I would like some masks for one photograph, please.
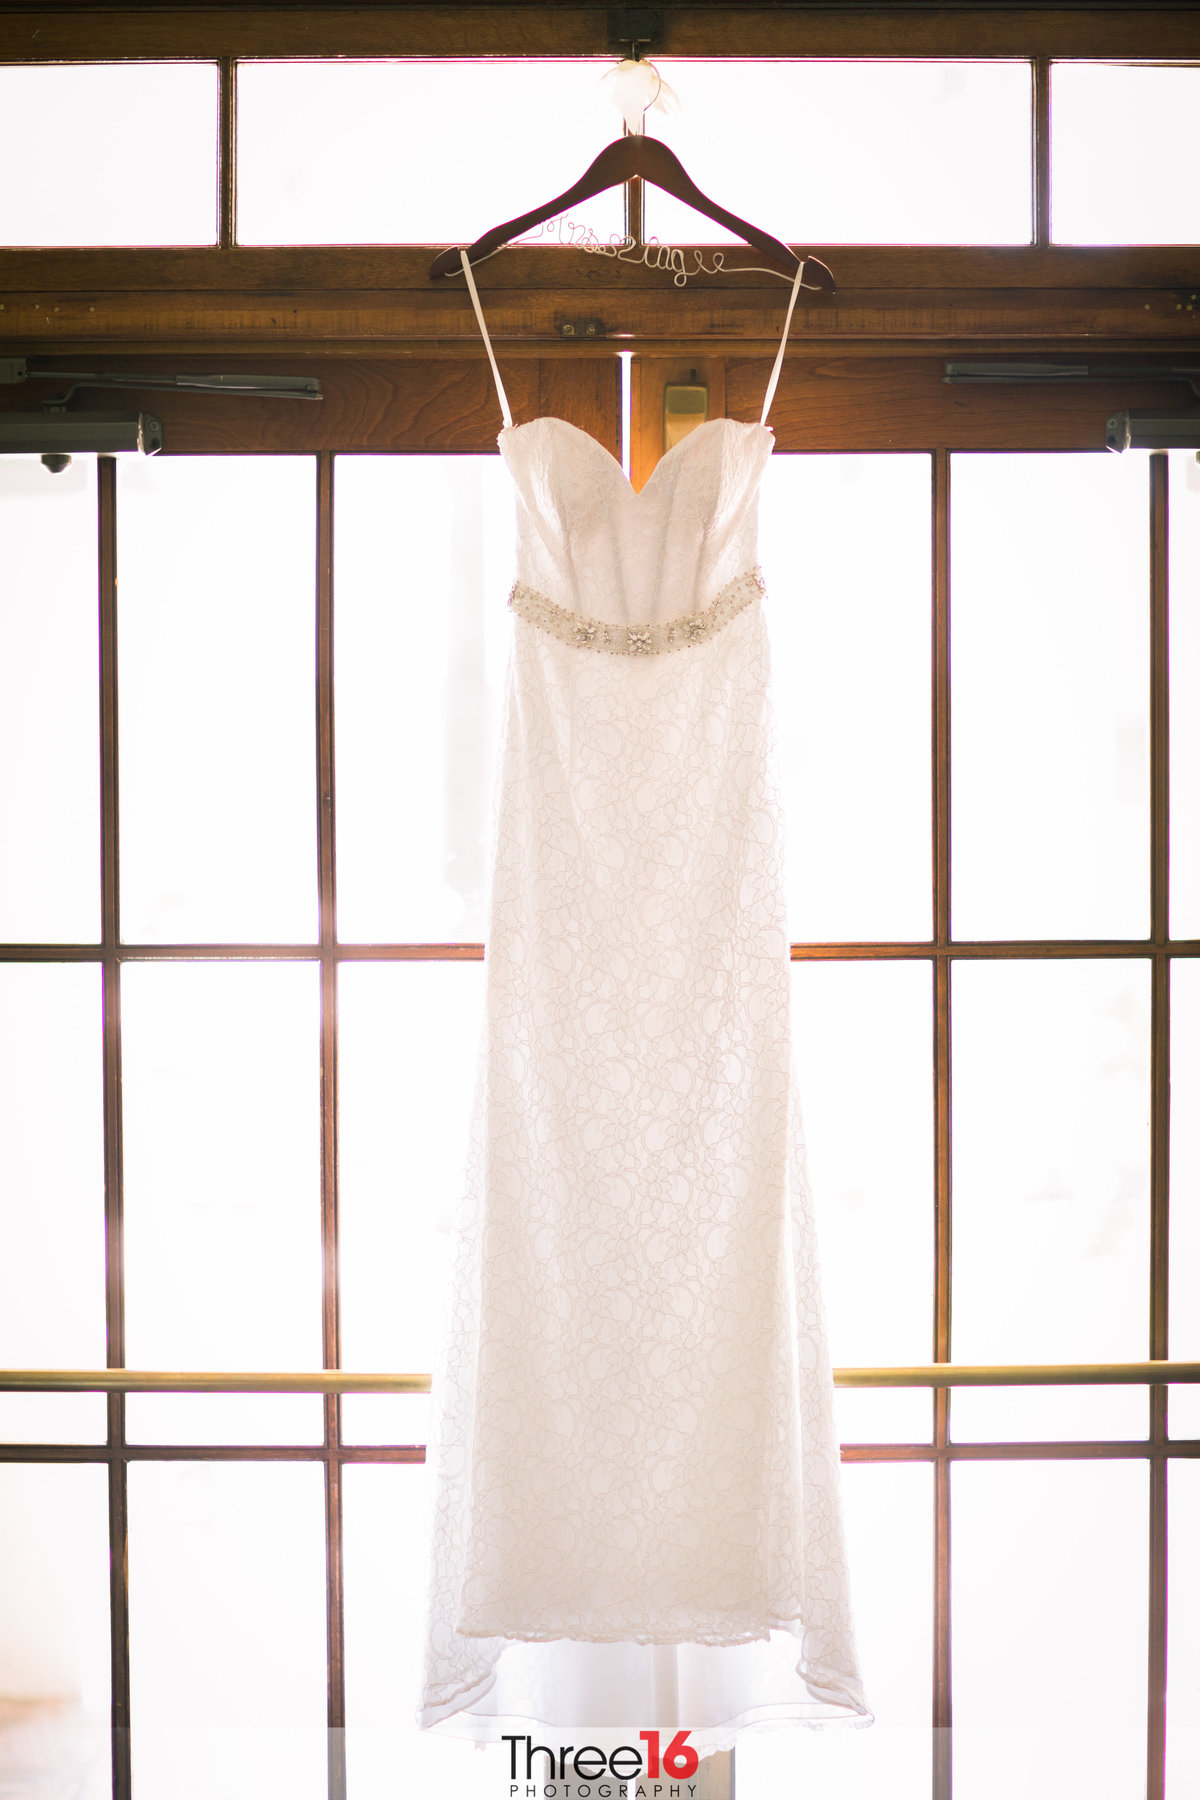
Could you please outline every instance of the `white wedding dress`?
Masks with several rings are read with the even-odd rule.
[[[514,428],[500,387],[506,425],[499,442],[518,492],[518,560],[488,947],[485,1043],[448,1345],[435,1380],[433,1571],[421,1724],[481,1740],[548,1727],[686,1727],[701,1753],[727,1746],[748,1724],[868,1719],[853,1647],[838,1493],[839,1461],[803,1149],[789,1063],[789,955],[756,538],[757,490],[774,441],[764,425],[712,420],[667,453],[639,495],[606,449],[568,422],[546,417]]]

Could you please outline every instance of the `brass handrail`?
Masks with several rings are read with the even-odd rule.
[[[358,1373],[339,1371],[287,1372],[185,1372],[110,1369],[102,1370],[0,1370],[0,1391],[225,1393],[420,1394],[430,1392],[431,1378],[427,1373]],[[1162,1360],[1111,1364],[982,1365],[944,1364],[833,1369],[834,1387],[846,1389],[937,1388],[1008,1386],[1152,1385],[1200,1382],[1200,1362]]]

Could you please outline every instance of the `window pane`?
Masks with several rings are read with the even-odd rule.
[[[511,481],[498,457],[338,457],[336,465],[336,590],[337,816],[339,933],[343,941],[479,941],[483,935],[483,895],[488,861],[491,761],[510,626],[505,601],[512,577],[514,520]]]
[[[1148,934],[1149,826],[1148,771],[1148,514],[1146,460],[1096,455],[958,455],[952,463],[953,800],[954,932],[959,939],[1136,936]]]
[[[296,457],[182,457],[125,461],[119,468],[122,930],[126,942],[315,941],[316,845],[314,658],[315,485],[313,460]]]
[[[508,1745],[492,1745],[482,1752],[468,1741],[417,1731],[416,1722],[423,1645],[422,1626],[428,1581],[425,1551],[428,1476],[423,1466],[347,1466],[344,1475],[346,1685],[348,1789],[353,1800],[395,1800],[401,1770],[404,1791],[425,1800],[495,1800],[508,1794]]]
[[[97,1368],[105,1364],[105,1264],[100,971],[98,965],[0,964],[0,1365],[18,1368]],[[0,1438],[20,1442],[105,1439],[106,1405],[99,1395],[0,1394]]]
[[[129,1470],[130,1636],[133,1776],[135,1791],[145,1796],[222,1796],[222,1800],[326,1799],[326,1710],[323,1476],[319,1464],[214,1464],[134,1463]]]
[[[11,942],[95,942],[100,934],[100,868],[96,459],[76,456],[69,469],[52,476],[36,460],[0,458],[0,937]]]
[[[104,1467],[6,1464],[0,1464],[0,1791],[19,1800],[36,1795],[51,1800],[109,1800],[112,1791],[109,1713],[109,1564],[107,1475]]]
[[[827,963],[794,965],[797,1066],[821,1245],[824,1293],[833,1363],[851,1366],[924,1363],[929,1358],[933,1313],[933,1243],[932,988],[928,963]],[[927,1392],[852,1390],[839,1394],[839,1425],[852,1426],[855,1441],[919,1441],[930,1436],[930,1404]]]
[[[576,59],[569,62],[438,61],[242,63],[238,82],[238,236],[240,243],[470,243],[493,225],[536,207],[573,183],[599,151],[620,133],[620,120],[600,83],[611,61]],[[623,195],[617,188],[577,209],[572,217],[604,239],[623,231]]]
[[[1200,241],[1200,195],[1194,175],[1196,117],[1200,112],[1200,67],[1174,68],[1054,63],[1051,80],[1052,160],[1052,238],[1063,244],[1123,244],[1194,243]]]
[[[923,244],[1028,243],[1031,235],[1030,72],[1028,63],[895,61],[705,62],[655,59],[681,100],[678,114],[648,113],[647,129],[675,148],[699,188],[719,204],[790,242],[821,244],[864,242]],[[646,228],[665,243],[730,243],[738,240],[654,187],[647,193]]]
[[[877,1721],[869,1731],[839,1730],[751,1731],[738,1741],[737,1800],[782,1800],[782,1796],[836,1796],[838,1800],[928,1800],[931,1778],[933,1515],[932,1469],[919,1465],[854,1465],[843,1468],[842,1482],[856,1630],[865,1690]]]
[[[1130,961],[956,963],[953,976],[954,1234],[954,1360],[969,1363],[1141,1360],[1147,1352],[1149,1244],[1148,1231],[1150,987],[1147,965]],[[1046,1390],[1032,1399],[1020,1390],[960,1390],[953,1399],[956,1436],[1008,1435],[1021,1414],[1051,1436],[1121,1435],[1144,1429],[1144,1395],[1121,1388],[1103,1406],[1099,1389],[1087,1401],[1067,1390]]]
[[[836,1389],[834,1397],[835,1427],[840,1444],[931,1442],[934,1418],[932,1397],[928,1389],[845,1389]]]
[[[0,244],[26,246],[213,244],[216,239],[218,111],[217,69],[213,63],[123,63],[0,66],[0,167],[21,173],[0,185]]]
[[[341,1414],[343,1443],[361,1446],[424,1446],[430,1437],[431,1398],[428,1394],[349,1394],[343,1397]]]
[[[789,852],[789,912],[793,937],[805,940],[924,939],[930,936],[930,462],[925,455],[775,455],[764,482],[760,552],[766,580]]]
[[[1064,1794],[1086,1794],[1090,1800],[1138,1800],[1146,1793],[1147,1471],[1142,1462],[1050,1462],[953,1464],[953,1577],[954,1789],[956,1800],[1061,1800]],[[1048,1656],[1053,1666],[1053,1693],[1031,1703],[1031,1657]]]
[[[1170,928],[1174,937],[1200,937],[1200,709],[1194,702],[1200,690],[1200,466],[1193,451],[1179,451],[1170,454],[1170,769],[1171,795]]]
[[[317,971],[311,964],[138,963],[124,968],[122,1010],[128,1363],[140,1368],[260,1370],[321,1367],[318,991]],[[223,1397],[203,1406],[193,1397],[144,1396],[132,1415],[143,1433],[171,1437],[172,1418],[185,1438],[208,1416],[217,1442],[237,1442],[255,1417],[260,1441],[295,1441],[297,1416],[319,1413],[319,1398]]]
[[[1200,1360],[1200,1320],[1197,1316],[1196,1296],[1200,1291],[1200,962],[1178,958],[1171,967],[1171,1108],[1170,1241],[1171,1300],[1169,1310],[1170,1356],[1179,1360]],[[1176,1385],[1169,1389],[1169,1426],[1172,1437],[1200,1437],[1200,1385]]]
[[[1144,1440],[1149,1433],[1148,1389],[1133,1384],[1077,1387],[960,1388],[953,1390],[951,1401],[952,1438],[959,1442],[1037,1442],[1121,1440]],[[1036,1360],[1023,1354],[1015,1360]],[[1090,1357],[1062,1360],[1095,1360]]]
[[[132,1444],[213,1446],[278,1445],[316,1445],[324,1440],[323,1402],[319,1395],[177,1394],[130,1394],[126,1403],[126,1439]],[[259,1359],[252,1366],[257,1370],[269,1366]]]
[[[1166,1800],[1191,1800],[1200,1787],[1200,1614],[1195,1603],[1200,1587],[1200,1463],[1174,1460],[1168,1466],[1170,1522],[1168,1625],[1167,1751]]]
[[[483,994],[482,966],[477,963],[411,963],[342,965],[339,978],[341,1049],[339,1080],[339,1208],[343,1362],[351,1370],[430,1371],[442,1323],[454,1218],[462,1188]],[[391,1416],[386,1431],[402,1434],[397,1441],[422,1441],[424,1407],[405,1396],[389,1400],[346,1398],[347,1437],[361,1429],[369,1440],[384,1412]]]

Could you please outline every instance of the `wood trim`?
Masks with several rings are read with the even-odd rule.
[[[950,541],[950,467],[948,451],[939,448],[931,459],[931,743],[931,913],[935,946],[944,950],[951,941],[951,828]],[[952,1354],[952,1001],[950,960],[942,956],[934,962],[932,1003],[934,1300],[933,1355],[935,1362],[949,1362]],[[934,1505],[933,1800],[951,1800],[953,1784],[952,1749],[952,1506],[950,1466],[944,1455],[950,1444],[952,1393],[946,1388],[934,1393],[933,1440],[939,1459],[935,1472]]]
[[[840,1446],[843,1463],[949,1462],[1079,1460],[1151,1460],[1151,1446],[1143,1440],[1087,1441],[952,1443],[941,1453],[930,1443],[889,1444],[847,1443]],[[128,1445],[116,1456],[102,1445],[58,1444],[0,1443],[0,1463],[106,1464],[143,1461],[316,1462],[327,1461],[327,1452],[320,1446]],[[336,1459],[341,1464],[422,1464],[425,1460],[424,1445],[344,1445]],[[1200,1440],[1174,1440],[1167,1449],[1167,1460],[1200,1460]]]
[[[1034,245],[1040,250],[1051,244],[1051,207],[1052,193],[1051,170],[1051,66],[1049,57],[1040,56],[1033,58],[1032,71],[1033,144],[1033,177],[1032,210]]]
[[[479,337],[473,314],[457,295],[364,292],[263,294],[166,288],[137,291],[79,293],[46,288],[26,296],[7,289],[0,305],[0,354],[72,357],[109,353],[187,357],[211,355],[474,355]],[[1165,348],[1191,358],[1200,346],[1200,304],[1185,297],[1200,290],[1199,274],[1193,286],[1167,289],[845,290],[829,305],[798,308],[792,331],[797,345],[876,353],[895,344],[932,347],[1062,353],[1085,342],[1091,356]],[[701,291],[599,291],[586,295],[586,311],[603,318],[607,332],[586,345],[563,342],[561,326],[581,312],[581,296],[573,290],[531,290],[510,299],[491,299],[489,329],[502,356],[611,356],[620,349],[693,360],[733,346],[745,354],[773,355],[782,321],[779,293],[712,296]]]
[[[611,57],[605,8],[567,5],[364,5],[350,6],[216,5],[79,6],[50,4],[6,8],[0,15],[0,61],[250,57]],[[773,6],[726,0],[721,4],[665,6],[658,55],[700,57],[1030,57],[1034,56],[1190,59],[1197,55],[1200,23],[1191,4],[1100,6],[907,5],[880,0],[866,6],[796,4]]]
[[[100,459],[97,470],[100,715],[101,904],[102,1030],[106,1338],[108,1367],[121,1367],[125,1359],[121,1022],[120,1018],[119,901],[117,607],[117,490],[115,461]],[[125,1401],[122,1392],[109,1392],[107,1400],[109,1548],[109,1585],[112,1779],[114,1800],[130,1800],[131,1782],[129,1753],[130,1679],[128,1563],[128,1503],[126,1469],[120,1458],[125,1442]]]
[[[1170,813],[1169,695],[1169,458],[1161,454],[1149,458],[1150,789],[1151,833],[1150,884],[1152,932],[1154,943],[1151,1030],[1151,1106],[1149,1355],[1153,1359],[1169,1355],[1170,1075],[1170,960],[1163,947],[1169,937],[1169,835]],[[1166,1701],[1168,1649],[1168,1483],[1165,1451],[1168,1423],[1168,1387],[1150,1388],[1150,1439],[1155,1451],[1150,1466],[1148,1537],[1147,1800],[1164,1800],[1166,1789]]]
[[[222,57],[219,63],[219,116],[217,178],[218,198],[218,248],[224,252],[236,246],[237,127],[237,61],[230,57]]]
[[[478,349],[478,327],[462,284],[429,280],[430,246],[316,246],[303,249],[0,249],[0,347],[13,354],[86,354],[106,349],[175,355],[211,352],[453,355]],[[1062,342],[1087,340],[1092,355],[1114,347],[1200,346],[1200,245],[1137,248],[812,246],[836,271],[840,291],[799,306],[792,331],[797,345],[947,342],[1061,349]],[[572,249],[521,248],[494,258],[479,273],[492,334],[508,355],[610,356],[624,346],[674,356],[705,356],[721,343],[773,355],[787,298],[786,286],[755,274],[691,275],[681,289],[668,269],[622,264]],[[563,326],[584,315],[601,320],[602,334],[593,339],[564,341]],[[232,189],[223,184],[223,232],[231,228]],[[696,248],[681,247],[694,268]]]
[[[333,622],[333,457],[325,451],[316,458],[315,633],[316,696],[315,712],[320,970],[320,1112],[323,1361],[326,1368],[340,1367],[340,1285],[339,1280],[337,999],[335,822],[334,815]],[[327,1734],[327,1789],[329,1800],[345,1800],[347,1783],[344,1624],[343,1492],[340,1463],[340,1397],[332,1392],[324,1397],[326,1581]]]
[[[257,293],[276,299],[296,293],[413,295],[474,321],[465,286],[457,279],[430,280],[429,265],[442,245],[320,245],[306,246],[90,248],[0,247],[0,295],[48,297],[53,293],[84,296],[173,290],[224,295]],[[1200,244],[1135,246],[939,246],[810,244],[805,247],[831,265],[839,284],[838,300],[866,291],[1153,290],[1200,284]],[[711,265],[714,247],[680,245],[688,275],[686,287],[676,287],[672,269],[622,261],[571,247],[521,246],[507,248],[480,266],[476,278],[481,295],[567,293],[577,309],[579,294],[602,294],[611,302],[643,291],[680,304],[703,294],[707,305],[768,307],[780,326],[789,293],[786,281],[765,281],[750,268],[755,253],[727,246],[723,271],[694,273],[697,252]],[[802,298],[797,317],[827,309],[824,299],[807,306]]]
[[[44,366],[131,369],[150,367],[304,373],[320,378],[325,396],[320,402],[261,400],[183,392],[120,390],[118,403],[151,411],[164,422],[165,454],[339,453],[495,453],[500,417],[489,368],[478,341],[453,357],[383,356],[322,358],[293,354],[164,357],[146,351],[44,359]],[[1181,386],[1115,381],[1042,390],[1024,386],[949,387],[943,380],[944,359],[955,346],[854,353],[800,344],[790,346],[770,419],[781,452],[1103,450],[1105,420],[1119,406],[1151,406],[1184,397]],[[611,348],[604,356],[502,357],[503,374],[518,421],[548,415],[567,418],[619,455],[619,362]],[[662,381],[695,368],[708,376],[715,410],[738,420],[757,420],[774,350],[760,355],[633,358],[635,485],[648,473],[661,449]],[[40,382],[0,388],[0,410],[36,410],[39,391],[54,391]],[[99,389],[81,396],[81,412],[112,407],[114,396]]]
[[[939,946],[928,941],[795,943],[791,947],[792,961],[868,961],[1148,959],[1155,953],[1148,940],[1065,940],[962,941]],[[122,945],[117,959],[122,962],[271,960],[318,961],[320,946],[262,943]],[[335,948],[338,961],[483,961],[483,943],[397,943],[375,944],[343,943]],[[22,944],[0,944],[0,963],[61,962],[101,962],[105,953],[99,945]],[[1200,957],[1200,940],[1183,939],[1162,946],[1163,953],[1175,959]]]
[[[470,354],[452,360],[343,360],[328,364],[302,360],[304,372],[321,376],[326,397],[320,402],[242,399],[150,390],[120,391],[120,403],[149,410],[163,420],[167,454],[276,452],[327,455],[334,452],[495,453],[501,420],[490,370],[477,341]],[[503,360],[504,378],[518,421],[551,414],[575,423],[617,455],[619,447],[619,362],[612,354],[603,359]],[[38,405],[33,385],[0,389],[0,409],[27,410]],[[111,407],[113,396],[102,391],[84,396],[81,411]],[[297,368],[296,357],[250,359],[264,373],[268,362],[282,370]],[[247,365],[245,358],[231,357],[213,366]],[[183,366],[196,370],[206,359],[190,356]],[[88,363],[98,367],[105,359],[91,357]],[[332,888],[326,888],[326,905],[332,904]]]

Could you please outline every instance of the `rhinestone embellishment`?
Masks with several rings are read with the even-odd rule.
[[[508,597],[511,609],[525,621],[572,646],[614,654],[645,655],[671,652],[703,643],[723,629],[734,617],[766,591],[760,570],[756,568],[732,580],[703,611],[659,623],[623,625],[589,618],[561,607],[540,592],[517,581]]]

